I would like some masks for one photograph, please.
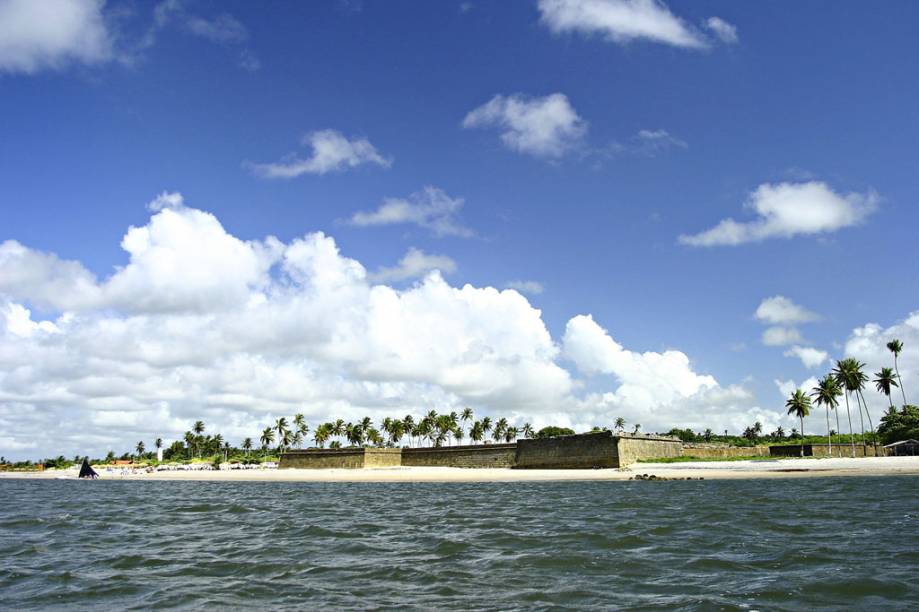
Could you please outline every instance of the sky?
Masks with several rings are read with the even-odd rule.
[[[857,357],[871,373],[894,363],[884,344],[896,336],[906,345],[898,363],[906,396],[919,396],[919,218],[914,195],[919,168],[917,3],[839,2],[752,3],[615,0],[233,2],[229,1],[0,0],[0,456],[18,458],[128,451],[140,440],[179,439],[196,419],[236,444],[282,417],[302,412],[310,423],[472,409],[534,426],[608,427],[619,416],[649,432],[681,427],[737,432],[759,420],[766,430],[799,426],[784,410],[784,399],[798,386],[808,389],[843,356]],[[804,431],[825,432],[825,416],[815,410]],[[888,399],[871,391],[869,399],[876,422]]]

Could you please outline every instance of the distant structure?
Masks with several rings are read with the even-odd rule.
[[[548,438],[522,439],[512,443],[418,448],[361,448],[293,450],[282,453],[279,468],[345,468],[423,466],[480,468],[555,469],[622,468],[638,460],[681,456],[683,452],[680,439],[666,436],[621,434],[604,431]]]
[[[888,456],[914,456],[919,455],[919,441],[912,439],[908,439],[906,440],[898,441],[884,446],[887,452]]]

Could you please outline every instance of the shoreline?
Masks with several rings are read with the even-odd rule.
[[[282,469],[133,472],[97,470],[101,480],[242,482],[368,482],[379,483],[404,482],[540,482],[563,481],[628,481],[639,475],[652,475],[662,480],[770,479],[779,478],[919,475],[919,456],[913,457],[786,459],[746,461],[663,463],[637,463],[622,469],[529,469],[430,467],[398,467],[347,469]],[[0,479],[77,480],[75,469],[53,470],[39,472],[0,472]]]

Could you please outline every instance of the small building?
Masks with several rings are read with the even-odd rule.
[[[888,456],[914,456],[919,455],[919,441],[912,439],[908,439],[895,442],[884,446]]]

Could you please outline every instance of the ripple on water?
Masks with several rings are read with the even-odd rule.
[[[0,481],[0,494],[17,502],[0,507],[0,607],[20,610],[70,607],[78,609],[241,608],[299,609],[305,607],[415,609],[601,609],[624,607],[800,609],[814,607],[919,608],[919,592],[914,575],[919,566],[919,504],[911,478],[763,480],[658,483],[654,488],[627,483],[376,484],[104,482],[97,483]],[[897,498],[896,505],[877,502]]]

